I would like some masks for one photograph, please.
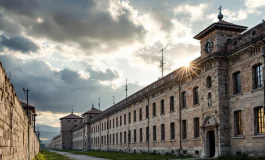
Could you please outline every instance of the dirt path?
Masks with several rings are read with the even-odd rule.
[[[93,157],[85,155],[82,155],[74,154],[66,152],[62,152],[50,150],[48,151],[63,155],[64,156],[68,157],[75,160],[108,160],[108,159]]]

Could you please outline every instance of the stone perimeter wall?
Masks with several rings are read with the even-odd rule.
[[[33,128],[31,125],[29,131],[30,153],[28,153],[28,119],[24,110],[20,104],[17,96],[13,87],[6,74],[0,61],[0,160],[24,160],[33,159],[39,151],[39,141],[33,130]]]

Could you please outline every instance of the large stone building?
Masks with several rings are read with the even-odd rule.
[[[230,23],[223,20],[223,16],[220,11],[218,17],[219,21],[212,24],[194,37],[201,42],[201,56],[191,62],[189,67],[182,67],[172,72],[104,111],[96,116],[86,120],[86,131],[82,130],[87,139],[83,148],[86,150],[112,150],[132,152],[154,152],[162,154],[166,152],[179,155],[191,155],[201,157],[215,157],[226,154],[240,154],[244,153],[257,156],[261,155],[265,153],[265,125],[264,118],[263,97],[264,93],[263,88],[263,66],[262,49],[265,53],[265,21],[248,30],[247,27]]]

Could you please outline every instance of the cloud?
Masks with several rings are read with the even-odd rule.
[[[193,5],[187,4],[181,4],[183,5],[178,5],[178,6],[174,8],[174,12],[177,14],[188,14],[190,20],[193,21],[203,20],[204,18],[204,12],[208,7],[208,5],[206,4]]]
[[[262,13],[258,10],[265,7],[265,0],[246,0],[244,4],[246,4],[244,5],[248,8],[248,12],[251,13]]]
[[[26,38],[21,36],[16,36],[8,38],[4,35],[1,35],[0,38],[0,44],[7,48],[11,50],[19,51],[23,53],[36,52],[39,48],[36,44],[29,39]]]
[[[103,110],[111,106],[112,106],[112,96],[115,96],[116,101],[119,101],[125,98],[125,92],[123,86],[118,86],[114,90],[111,85],[103,85],[100,80],[92,79],[90,78],[86,79],[82,78],[79,72],[66,68],[59,71],[55,71],[50,68],[45,62],[41,61],[34,60],[28,61],[23,61],[19,59],[15,58],[11,56],[5,56],[1,55],[0,58],[3,65],[7,71],[12,73],[11,81],[15,88],[16,92],[18,96],[21,100],[25,100],[25,95],[22,90],[22,88],[29,88],[29,102],[34,105],[37,109],[37,111],[45,112],[49,111],[53,113],[68,113],[71,111],[71,107],[73,104],[75,112],[84,112],[91,108],[92,103],[97,103],[98,97],[102,97],[101,105]],[[113,78],[111,71],[107,69],[105,72],[98,72],[94,71],[94,75],[98,76],[98,79],[102,78],[109,79]],[[134,93],[142,87],[135,83],[130,82],[129,85],[130,90],[129,93],[130,94]],[[110,75],[110,78],[107,77]]]
[[[111,81],[115,79],[119,78],[119,75],[117,71],[114,71],[108,68],[104,71],[96,71],[91,68],[92,67],[87,67],[87,71],[89,72],[91,80],[92,79],[103,81]]]

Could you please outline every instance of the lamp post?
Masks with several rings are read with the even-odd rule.
[[[29,112],[28,99],[28,95],[29,89],[27,89],[23,88],[23,92],[26,93],[27,101],[27,109],[28,123],[28,155],[29,153],[28,159],[30,160],[30,142],[29,137],[30,139],[29,132],[29,120],[30,116],[29,118]]]
[[[262,65],[264,65],[263,70],[263,84],[264,94],[264,98],[263,101],[264,99],[263,106],[263,110],[265,110],[265,73],[264,75],[265,71],[264,72],[265,68],[265,47],[263,47],[262,50],[262,56],[264,60],[264,64]],[[265,112],[264,113],[265,115]]]

